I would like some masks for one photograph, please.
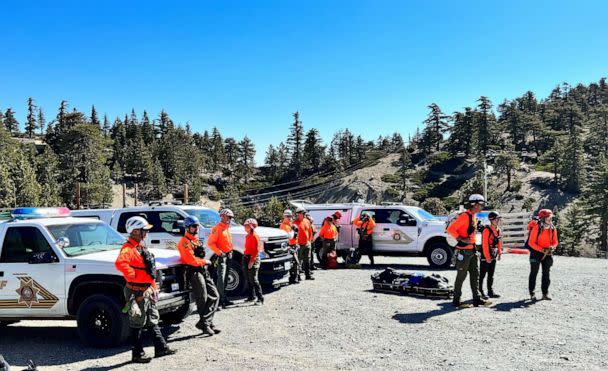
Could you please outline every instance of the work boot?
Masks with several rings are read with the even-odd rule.
[[[199,323],[201,322],[198,323],[194,326],[203,332],[203,333],[209,335],[209,336],[213,336],[215,333],[215,331],[209,326],[203,323]]]
[[[490,298],[499,298],[502,296],[498,294],[493,291],[490,290],[489,293],[488,292]],[[486,299],[488,298],[483,298]]]
[[[208,326],[213,330],[213,331],[216,335],[217,334],[221,333],[221,330],[217,328],[214,324],[212,324]]]
[[[542,299],[542,300],[546,300],[550,301],[553,299],[549,297],[548,294],[543,294]]]
[[[235,305],[235,303],[231,301],[227,300],[225,300],[223,304],[225,306],[231,306]]]
[[[244,301],[247,302],[251,302],[255,301],[255,298],[253,297],[249,297]]]
[[[306,278],[306,280],[315,280],[314,276],[313,278],[312,275],[307,275]]]
[[[534,302],[538,300],[537,299],[534,292],[533,292],[531,293],[530,294],[530,300]]]
[[[262,299],[260,300],[259,298],[254,304],[257,306],[263,305],[264,304],[264,300]]]
[[[170,347],[166,347],[164,348],[159,350],[155,350],[155,358],[158,358],[170,355],[177,353],[177,350],[169,348]]]
[[[489,297],[483,292],[485,291],[480,290],[480,297],[485,300],[487,300]]]
[[[150,362],[152,358],[147,356],[143,350],[141,351],[137,351],[133,350],[132,353],[132,363],[148,363]]]
[[[473,304],[475,307],[484,306],[488,306],[492,304],[492,302],[478,297],[479,298],[474,298],[473,303]]]
[[[299,283],[294,276],[292,279],[290,276],[289,283],[290,284],[295,284]]]

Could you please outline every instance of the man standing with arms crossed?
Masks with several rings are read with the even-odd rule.
[[[292,265],[290,271],[289,284],[295,284],[301,282],[300,272],[301,268],[300,261],[298,257],[297,236],[298,234],[297,227],[294,228],[292,220],[293,216],[292,210],[286,209],[283,214],[283,221],[279,228],[284,231],[288,233],[290,237],[289,241],[289,245],[292,252],[291,253],[293,258],[292,261]]]
[[[217,280],[216,285],[219,295],[219,304],[222,309],[225,309],[228,305],[232,305],[235,303],[228,301],[225,292],[225,286],[228,270],[228,259],[231,259],[233,247],[231,234],[229,230],[231,221],[234,217],[234,213],[229,209],[223,209],[219,212],[221,221],[217,225],[213,227],[211,232],[207,240],[207,244],[218,257],[217,266]]]
[[[470,306],[461,304],[462,285],[468,273],[470,276],[470,284],[472,292],[474,306],[487,305],[492,303],[485,300],[480,297],[479,288],[479,269],[477,252],[475,247],[476,225],[476,213],[480,212],[485,204],[485,198],[478,194],[474,194],[469,197],[467,210],[459,215],[457,219],[448,226],[447,232],[458,241],[455,249],[457,274],[454,287],[454,292],[453,305],[458,308],[465,308]]]
[[[186,273],[187,279],[190,283],[195,297],[198,313],[200,319],[195,326],[209,336],[222,332],[213,325],[213,317],[218,305],[219,297],[218,292],[207,270],[209,261],[205,259],[205,249],[198,237],[200,224],[199,220],[194,216],[189,216],[184,219],[185,234],[176,245],[180,254],[182,264],[187,266]]]

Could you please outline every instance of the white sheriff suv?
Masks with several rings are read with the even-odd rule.
[[[314,204],[299,200],[290,202],[295,207],[303,207],[313,218],[318,231],[324,218],[332,215],[338,210],[342,215],[338,223],[340,227],[339,237],[336,249],[339,256],[345,257],[351,248],[358,246],[359,237],[358,232],[351,222],[363,212],[371,214],[376,224],[373,233],[373,251],[375,255],[386,256],[425,256],[432,267],[441,268],[449,268],[452,263],[453,248],[446,242],[445,222],[444,218],[437,217],[418,207],[408,206],[401,204],[386,204],[378,205],[358,203],[332,204]],[[315,251],[319,252],[321,244],[317,237],[315,243]]]
[[[72,211],[73,216],[94,218],[105,222],[120,233],[126,235],[125,224],[127,219],[133,216],[144,216],[153,227],[148,234],[146,242],[147,246],[165,249],[175,249],[178,242],[184,234],[183,220],[190,215],[195,216],[201,221],[200,238],[205,241],[212,229],[221,220],[218,211],[202,206],[159,203],[150,203],[149,205],[114,209],[89,209]],[[272,285],[277,286],[287,282],[292,258],[290,254],[288,245],[289,235],[281,229],[264,227],[257,227],[256,231],[264,244],[265,253],[261,255],[260,282],[264,285]],[[246,232],[243,226],[234,221],[229,230],[232,235],[234,251],[232,259],[228,263],[226,291],[230,297],[244,295],[247,291],[247,281],[242,262]],[[212,258],[213,250],[206,248],[206,258]]]
[[[70,210],[65,208],[19,208],[12,211],[12,219],[0,222],[0,327],[25,319],[77,319],[79,337],[88,345],[102,347],[119,345],[127,338],[129,331],[127,315],[122,312],[125,302],[123,295],[124,277],[115,267],[115,262],[125,238],[102,221],[85,218],[70,217]],[[183,270],[178,252],[173,250],[151,249],[156,258],[158,273],[157,282],[159,289],[158,307],[163,321],[167,323],[180,323],[189,313],[190,293],[185,286]]]

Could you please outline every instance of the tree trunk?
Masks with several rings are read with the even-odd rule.
[[[507,169],[507,191],[510,191],[511,189],[511,174],[510,169]]]
[[[602,218],[600,224],[600,250],[605,252],[606,256],[607,259],[608,257],[608,218]]]

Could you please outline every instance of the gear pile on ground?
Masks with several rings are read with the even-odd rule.
[[[391,268],[386,268],[384,271],[370,275],[373,284],[374,290],[386,292],[437,297],[448,297],[453,296],[453,288],[449,283],[448,279],[438,274],[425,275],[424,273],[418,272],[411,273],[399,272]]]

